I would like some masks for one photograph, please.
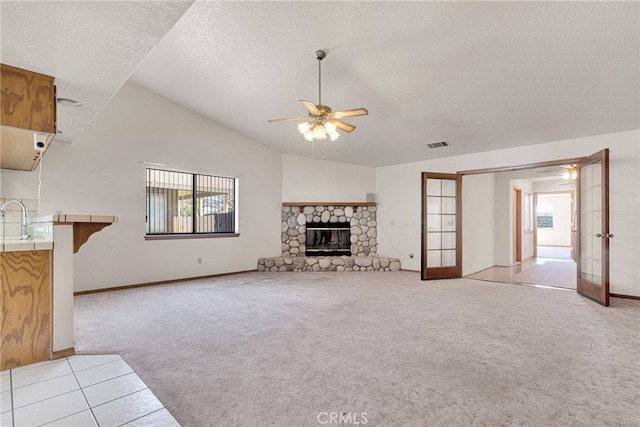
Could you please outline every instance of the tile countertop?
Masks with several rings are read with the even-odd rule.
[[[53,250],[53,241],[50,239],[35,237],[27,240],[23,240],[19,238],[3,238],[0,242],[0,252],[28,251],[43,250]]]
[[[116,223],[120,220],[118,216],[108,215],[86,215],[70,214],[56,213],[51,215],[34,219],[31,221],[34,222],[73,223]]]
[[[43,250],[53,250],[53,233],[52,226],[61,223],[67,224],[78,223],[116,223],[120,220],[117,216],[103,215],[80,215],[56,213],[44,217],[32,218],[30,222],[35,226],[36,232],[36,236],[24,241],[18,237],[11,237],[5,238],[0,235],[0,252],[26,251]]]

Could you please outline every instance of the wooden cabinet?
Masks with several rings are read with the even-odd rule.
[[[56,132],[56,90],[53,77],[3,64],[0,64],[1,107],[0,112],[1,137],[0,148],[0,169],[33,170],[39,162],[42,154],[48,147]],[[44,150],[35,150],[34,145],[34,132],[40,133],[40,138],[45,144]]]
[[[0,276],[1,282],[0,305],[1,310],[0,325],[0,370],[5,370],[45,360],[51,359],[52,355],[52,250],[47,250],[0,252]]]

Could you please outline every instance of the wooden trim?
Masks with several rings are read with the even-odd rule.
[[[559,166],[569,164],[575,164],[585,160],[587,157],[579,157],[575,158],[563,159],[539,162],[520,165],[496,167],[479,169],[459,171],[456,173],[463,175],[468,175],[489,173],[504,172],[515,171],[539,168],[540,167]]]
[[[518,262],[522,262],[522,193],[522,189],[516,186],[512,186],[512,194],[513,198],[512,203],[513,218],[512,218],[513,240],[513,263]]]
[[[75,347],[65,349],[56,351],[53,352],[52,357],[53,360],[59,359],[75,355],[76,354]]]
[[[87,241],[92,234],[100,231],[104,228],[111,225],[113,223],[97,223],[77,222],[73,222],[73,254],[77,253],[82,245],[87,242]]]
[[[176,283],[186,281],[203,279],[227,276],[247,273],[256,272],[257,268],[253,270],[249,270],[225,273],[216,274],[175,279],[166,280],[127,285],[83,291],[74,292],[74,296],[105,292],[115,291],[143,287]]]
[[[610,297],[623,298],[625,299],[640,300],[640,296],[628,295],[622,294],[610,293]]]
[[[213,238],[220,238],[239,237],[241,233],[208,233],[204,234],[198,233],[191,234],[171,234],[149,235],[144,236],[145,240],[151,241],[158,240],[169,240],[190,239]]]
[[[375,206],[378,204],[375,202],[283,202],[281,206]]]

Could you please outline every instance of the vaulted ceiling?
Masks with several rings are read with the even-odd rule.
[[[314,142],[314,152],[332,160],[376,166],[560,140],[640,128],[640,15],[638,2],[247,2],[236,1],[94,2],[43,2],[1,1],[1,62],[56,76],[59,96],[76,99],[84,105],[80,108],[59,107],[59,142],[72,142],[128,78],[196,112],[283,153],[311,156],[311,145],[298,133],[295,122],[267,123],[268,119],[306,115],[298,100],[318,101],[318,71],[314,51],[321,48],[328,53],[322,67],[322,101],[336,110],[366,106],[371,115],[347,120],[358,128],[334,142]],[[448,148],[429,149],[426,144],[446,140]]]

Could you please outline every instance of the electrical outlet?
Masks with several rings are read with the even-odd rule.
[[[202,264],[202,258],[200,257],[197,258],[197,263],[200,264]]]
[[[410,255],[409,253],[409,258],[413,259],[414,258],[414,254],[412,252]]]

